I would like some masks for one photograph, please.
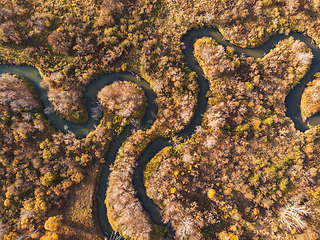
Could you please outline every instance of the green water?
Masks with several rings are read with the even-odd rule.
[[[296,128],[302,131],[306,130],[307,126],[302,120],[300,114],[300,101],[303,90],[307,82],[312,80],[311,76],[320,70],[320,51],[315,44],[311,44],[311,39],[301,34],[293,33],[287,36],[281,35],[274,35],[265,43],[261,46],[253,49],[244,49],[233,45],[226,41],[223,41],[221,35],[216,29],[208,28],[201,28],[203,29],[189,31],[182,39],[186,47],[183,51],[187,65],[197,74],[197,80],[199,85],[198,104],[193,118],[190,124],[182,131],[177,135],[185,139],[189,137],[193,133],[196,126],[200,125],[203,113],[205,112],[207,102],[206,93],[209,89],[208,83],[204,77],[203,73],[196,61],[193,55],[193,44],[195,39],[207,36],[214,38],[220,44],[224,46],[232,46],[238,55],[245,54],[245,56],[260,57],[267,53],[280,41],[291,36],[304,42],[312,49],[314,56],[310,70],[304,77],[297,86],[290,91],[286,98],[286,113],[293,121]],[[149,105],[141,126],[144,129],[149,128],[154,120],[154,116],[157,112],[157,108],[154,102],[155,96],[147,82],[143,80],[139,81],[131,73],[114,73],[101,76],[89,85],[84,92],[89,113],[89,121],[84,124],[75,124],[60,118],[55,114],[46,114],[47,119],[58,129],[63,131],[65,125],[67,125],[69,130],[75,133],[77,137],[82,138],[95,127],[93,126],[99,124],[99,120],[93,120],[91,110],[96,106],[97,100],[96,96],[100,89],[116,80],[122,80],[131,81],[139,85],[144,89]],[[148,211],[153,221],[158,224],[163,226],[159,212],[159,208],[146,195],[143,183],[143,166],[152,159],[156,153],[166,146],[170,145],[168,139],[159,138],[152,142],[138,160],[138,164],[135,170],[133,182],[137,192],[137,196],[142,203],[143,207]],[[106,215],[106,208],[104,202],[107,185],[107,180],[110,172],[109,165],[112,164],[119,148],[125,139],[130,135],[133,127],[128,125],[121,134],[114,139],[105,158],[105,165],[101,173],[98,191],[98,206],[97,213],[102,232],[109,235],[112,230]],[[6,72],[19,75],[27,78],[33,83],[40,95],[44,107],[50,107],[51,105],[47,98],[45,89],[41,88],[39,84],[41,80],[38,70],[32,67],[24,66],[20,67],[10,66],[0,66],[0,73]],[[320,124],[320,113],[319,113],[307,120],[310,124],[315,125]]]

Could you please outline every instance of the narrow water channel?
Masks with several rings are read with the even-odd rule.
[[[182,40],[185,45],[184,53],[186,63],[191,70],[196,72],[199,86],[198,103],[194,116],[190,124],[182,131],[177,136],[185,139],[191,136],[196,126],[200,125],[202,117],[205,111],[207,102],[206,93],[209,89],[209,85],[205,78],[202,70],[193,55],[193,44],[195,39],[207,36],[214,38],[217,42],[225,47],[230,45],[235,49],[235,53],[260,58],[270,51],[280,40],[287,38],[291,36],[304,42],[312,49],[314,56],[310,70],[303,78],[298,85],[293,88],[286,97],[286,113],[294,122],[296,129],[303,131],[307,129],[307,125],[302,120],[300,114],[300,102],[301,96],[307,82],[311,81],[314,74],[320,70],[320,51],[315,44],[311,44],[311,38],[305,36],[297,33],[292,33],[287,36],[281,35],[273,35],[265,44],[253,49],[244,49],[233,45],[226,41],[223,41],[221,35],[216,29],[208,28],[203,28],[198,30],[191,30],[184,36]],[[55,114],[45,114],[47,118],[56,129],[63,131],[65,124],[69,130],[75,133],[78,138],[82,138],[95,127],[93,125],[99,125],[99,120],[92,119],[92,108],[96,107],[97,99],[96,97],[99,90],[117,80],[122,80],[131,81],[142,87],[145,92],[149,105],[141,126],[144,129],[149,128],[154,121],[157,108],[154,102],[156,96],[146,81],[142,80],[139,81],[135,76],[129,73],[114,73],[103,75],[89,85],[84,92],[89,113],[89,121],[84,124],[76,124],[60,118]],[[134,185],[138,196],[143,206],[149,213],[153,221],[158,224],[162,225],[158,207],[146,196],[146,192],[143,183],[143,166],[152,159],[161,149],[170,144],[168,139],[159,138],[152,142],[138,160],[138,165],[134,174]],[[109,167],[113,162],[119,148],[125,139],[130,135],[133,128],[132,126],[127,126],[122,133],[113,140],[105,159],[105,165],[101,173],[97,196],[99,199],[97,213],[103,234],[110,234],[112,230],[106,215],[106,208],[104,203],[108,177],[110,172]],[[16,74],[27,78],[33,83],[39,94],[44,108],[52,106],[47,99],[46,90],[40,87],[41,78],[37,69],[27,66],[0,66],[0,73],[7,73]],[[308,122],[313,125],[320,124],[320,112],[310,118]]]

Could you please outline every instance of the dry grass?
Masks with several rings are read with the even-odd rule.
[[[95,197],[96,199],[96,192],[95,190],[97,186],[98,176],[100,164],[96,164],[89,169],[87,175],[84,180],[73,188],[70,193],[69,205],[66,208],[65,214],[64,223],[61,229],[61,233],[64,239],[84,239],[88,240],[95,239],[103,239],[104,237],[101,231],[97,221],[92,211],[95,209],[94,202]]]

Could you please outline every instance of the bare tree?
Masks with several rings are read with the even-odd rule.
[[[306,216],[310,214],[311,212],[303,205],[304,206],[299,206],[300,201],[299,200],[295,200],[294,199],[293,204],[288,204],[280,210],[280,222],[284,224],[285,225],[287,230],[290,231],[294,228],[296,228],[303,229],[307,227],[307,223],[302,219],[302,216]]]
[[[192,220],[188,218],[189,219],[182,219],[178,226],[177,227],[177,236],[179,236],[179,239],[185,240],[190,238],[190,237],[196,230],[194,224]]]
[[[102,106],[99,101],[98,104],[96,107],[92,108],[92,119],[93,117],[96,121],[97,120],[101,119],[102,115]]]
[[[122,239],[121,235],[117,232],[115,232],[113,231],[110,236],[111,237],[106,238],[106,240],[121,240]]]
[[[25,220],[24,219],[32,217],[34,214],[34,210],[32,209],[22,209],[20,213],[20,216],[21,220]]]

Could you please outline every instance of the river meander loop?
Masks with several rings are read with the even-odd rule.
[[[302,120],[300,114],[300,102],[301,96],[306,84],[312,80],[312,76],[320,70],[320,51],[316,44],[311,43],[312,39],[301,34],[297,33],[292,33],[286,36],[277,34],[273,36],[261,46],[251,49],[244,49],[222,40],[222,36],[217,29],[210,28],[204,28],[196,30],[191,30],[182,38],[185,48],[183,51],[187,65],[192,71],[196,72],[199,87],[197,107],[193,118],[187,127],[177,135],[185,139],[189,137],[193,134],[195,127],[201,124],[201,120],[206,108],[207,102],[206,93],[209,89],[208,83],[204,76],[203,72],[193,55],[193,44],[197,38],[207,37],[211,37],[224,47],[231,46],[235,49],[235,54],[260,58],[270,51],[278,42],[291,36],[304,42],[311,48],[314,56],[309,72],[301,79],[300,83],[291,90],[288,94],[285,101],[286,111],[286,115],[292,119],[295,125],[296,129],[303,131],[307,129],[307,125]],[[82,138],[95,127],[93,125],[99,125],[99,120],[92,119],[92,109],[97,101],[96,97],[99,90],[117,80],[124,80],[133,82],[142,87],[146,95],[149,105],[141,126],[144,129],[149,128],[153,123],[157,109],[155,102],[156,95],[150,88],[149,84],[144,80],[138,80],[132,73],[113,73],[103,75],[93,82],[89,84],[84,93],[87,103],[89,114],[89,119],[87,123],[83,124],[76,124],[60,118],[55,114],[46,114],[47,119],[59,130],[63,130],[66,124],[69,130],[75,133],[78,138]],[[169,139],[159,138],[151,143],[138,160],[138,165],[135,170],[133,183],[140,201],[145,209],[149,212],[152,220],[157,224],[162,225],[159,209],[152,200],[147,197],[143,182],[143,167],[148,162],[164,147],[170,145]],[[101,173],[98,191],[98,206],[97,213],[102,232],[110,235],[112,230],[107,218],[106,212],[106,208],[104,203],[107,186],[107,181],[110,173],[109,166],[113,163],[119,148],[124,141],[130,134],[133,127],[128,125],[122,133],[113,140],[105,158],[105,165]],[[52,106],[47,99],[46,90],[40,87],[41,78],[37,69],[29,66],[2,66],[0,68],[0,73],[9,73],[19,75],[27,78],[33,83],[39,94],[44,108]],[[320,112],[311,117],[308,121],[310,124],[315,125],[320,123]]]

